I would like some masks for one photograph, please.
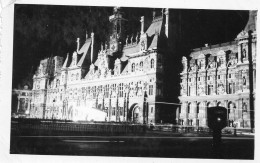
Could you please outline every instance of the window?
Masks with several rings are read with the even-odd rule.
[[[115,109],[116,111],[115,107],[112,107],[112,115],[115,116]]]
[[[247,112],[247,104],[245,103],[243,103],[242,112]]]
[[[229,74],[229,78],[231,78],[231,74]]]
[[[187,113],[189,114],[190,113],[191,103],[189,103],[187,107]]]
[[[79,80],[79,73],[77,73],[76,76],[76,80]]]
[[[220,79],[220,75],[218,75],[218,79]]]
[[[140,65],[140,71],[143,71],[143,62],[141,60]]]
[[[97,97],[96,96],[96,86],[94,86],[93,88],[92,86],[93,98]]]
[[[153,85],[149,85],[149,95],[153,95]]]
[[[153,112],[153,107],[151,107],[151,115]]]
[[[229,94],[231,94],[235,93],[235,83],[229,83]]]
[[[116,84],[112,84],[112,91],[116,91]]]
[[[89,95],[90,93],[90,87],[87,87],[86,90],[86,94]]]
[[[198,77],[198,81],[200,81],[200,77]]]
[[[119,112],[120,116],[123,116],[123,107],[119,107],[119,110],[120,114]]]
[[[98,90],[99,94],[101,94],[103,90],[102,87],[103,86],[98,86]]]
[[[132,67],[132,72],[136,71],[135,70],[135,64],[133,62]]]
[[[106,85],[105,88],[105,98],[109,98],[109,85]]]
[[[154,68],[154,59],[151,59],[151,68]]]
[[[210,76],[208,76],[208,80],[210,80]]]
[[[120,83],[119,86],[119,97],[123,97],[123,83]]]
[[[189,85],[188,90],[188,96],[190,96],[191,91],[191,87]]]
[[[214,94],[213,93],[213,85],[208,85],[208,95]]]

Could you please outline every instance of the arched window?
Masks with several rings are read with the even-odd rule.
[[[154,59],[151,59],[151,68],[154,68]]]
[[[135,70],[135,64],[133,62],[132,67],[132,72],[136,71]]]

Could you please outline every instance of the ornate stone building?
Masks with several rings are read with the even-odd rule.
[[[163,100],[163,78],[161,77],[164,72],[163,67],[163,57],[168,51],[166,46],[169,33],[169,9],[163,9],[160,16],[154,15],[152,22],[146,29],[143,16],[141,19],[141,31],[131,36],[125,36],[124,29],[126,20],[120,11],[120,8],[114,8],[114,14],[109,17],[112,27],[112,32],[108,43],[102,44],[100,48],[96,48],[95,37],[93,32],[89,38],[86,34],[86,40],[80,49],[80,39],[77,40],[77,48],[72,56],[68,54],[65,60],[61,57],[56,56],[45,59],[41,61],[37,71],[33,78],[32,102],[31,103],[30,117],[35,118],[58,119],[84,120],[105,121],[147,123],[161,121],[159,114],[161,108],[155,102],[159,100]],[[94,50],[101,49],[97,51]]]
[[[256,11],[251,11],[249,15],[249,20],[244,30],[238,34],[235,41],[210,46],[206,45],[205,47],[194,49],[189,58],[183,57],[182,62],[183,66],[183,70],[181,73],[181,94],[179,98],[181,102],[181,107],[177,112],[176,119],[180,125],[200,126],[207,126],[207,107],[216,106],[225,106],[228,110],[228,125],[233,127],[235,123],[239,127],[249,128],[254,126],[254,107],[256,76],[256,26],[256,21],[257,15]]]

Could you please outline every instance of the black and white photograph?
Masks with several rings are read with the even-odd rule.
[[[37,157],[42,156],[47,160],[54,156],[64,159],[68,156],[98,157],[106,161],[106,158],[133,158],[140,163],[144,158],[151,162],[167,160],[172,162],[193,159],[212,161],[255,160],[256,155],[255,134],[257,126],[255,119],[257,107],[256,100],[257,22],[258,8],[235,8],[176,7],[172,5],[131,5],[116,3],[112,5],[104,3],[65,4],[25,3],[13,2],[11,11],[13,15],[11,36],[12,42],[10,60],[12,69],[8,71],[10,90],[3,91],[8,93],[10,103],[9,108],[3,108],[8,114],[8,153],[14,162],[18,162],[13,156]],[[5,87],[5,83],[1,82],[1,89]],[[0,75],[5,78],[5,70]]]

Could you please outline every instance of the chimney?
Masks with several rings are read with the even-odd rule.
[[[165,10],[166,21],[165,24],[165,34],[168,39],[169,32],[168,30],[169,24],[169,10],[167,7]]]
[[[92,31],[91,36],[91,64],[93,60],[93,54],[94,48],[93,50],[94,42],[94,33]]]
[[[141,23],[141,34],[145,33],[144,32],[144,16],[142,16],[140,21]]]
[[[77,50],[76,50],[78,54],[79,49],[80,39],[81,38],[77,38],[77,42],[76,40],[77,44]]]

